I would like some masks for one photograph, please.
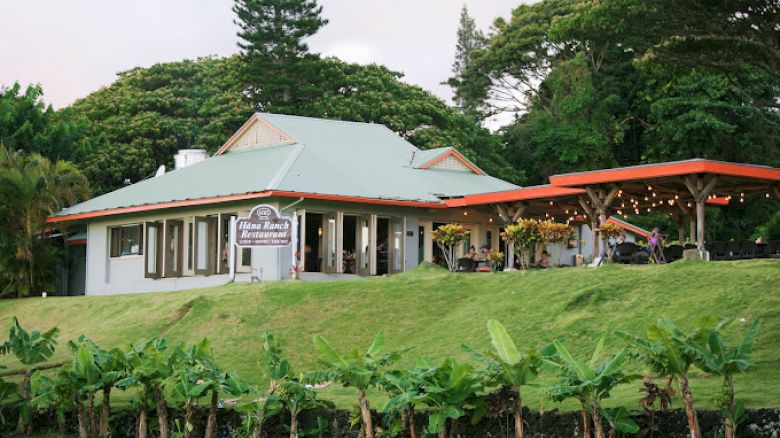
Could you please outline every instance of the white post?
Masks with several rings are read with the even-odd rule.
[[[298,275],[297,267],[298,261],[296,255],[300,249],[300,254],[302,254],[303,250],[298,248],[298,238],[297,240],[298,232],[298,221],[297,214],[293,211],[292,218],[292,229],[291,242],[292,250],[291,279],[297,279]]]
[[[230,281],[235,281],[235,269],[236,247],[236,235],[235,231],[236,223],[236,216],[230,216],[229,237],[229,275]]]

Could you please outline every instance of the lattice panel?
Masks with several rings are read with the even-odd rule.
[[[432,168],[436,168],[452,170],[457,170],[472,171],[465,164],[453,155],[450,155],[430,166]]]
[[[292,142],[287,137],[263,123],[255,122],[248,130],[242,134],[229,149],[235,151],[251,149],[283,144],[288,144]]]

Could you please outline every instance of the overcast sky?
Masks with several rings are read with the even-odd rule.
[[[46,101],[60,108],[114,80],[117,72],[134,67],[207,55],[227,55],[238,52],[232,0],[1,0],[0,9],[0,86],[8,86],[19,80],[22,84],[39,83],[43,86]],[[481,28],[487,30],[497,16],[508,17],[515,6],[524,0],[319,0],[324,8],[323,14],[331,22],[308,41],[312,50],[325,55],[333,55],[347,61],[382,64],[405,73],[407,82],[419,85],[450,101],[450,90],[439,83],[448,77],[453,59],[460,8],[465,3]]]

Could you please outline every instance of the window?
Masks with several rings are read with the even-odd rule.
[[[162,258],[162,248],[163,244],[162,237],[162,224],[158,222],[148,222],[146,225],[146,230],[147,248],[145,264],[145,278],[161,278]]]
[[[133,255],[139,255],[143,254],[142,233],[142,225],[138,224],[110,228],[110,257],[117,257]]]

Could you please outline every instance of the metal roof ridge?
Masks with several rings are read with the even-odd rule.
[[[279,186],[284,179],[289,173],[291,168],[299,158],[305,148],[305,144],[301,143],[297,143],[292,147],[294,148],[271,180],[269,181],[267,189],[271,190],[280,188]]]

